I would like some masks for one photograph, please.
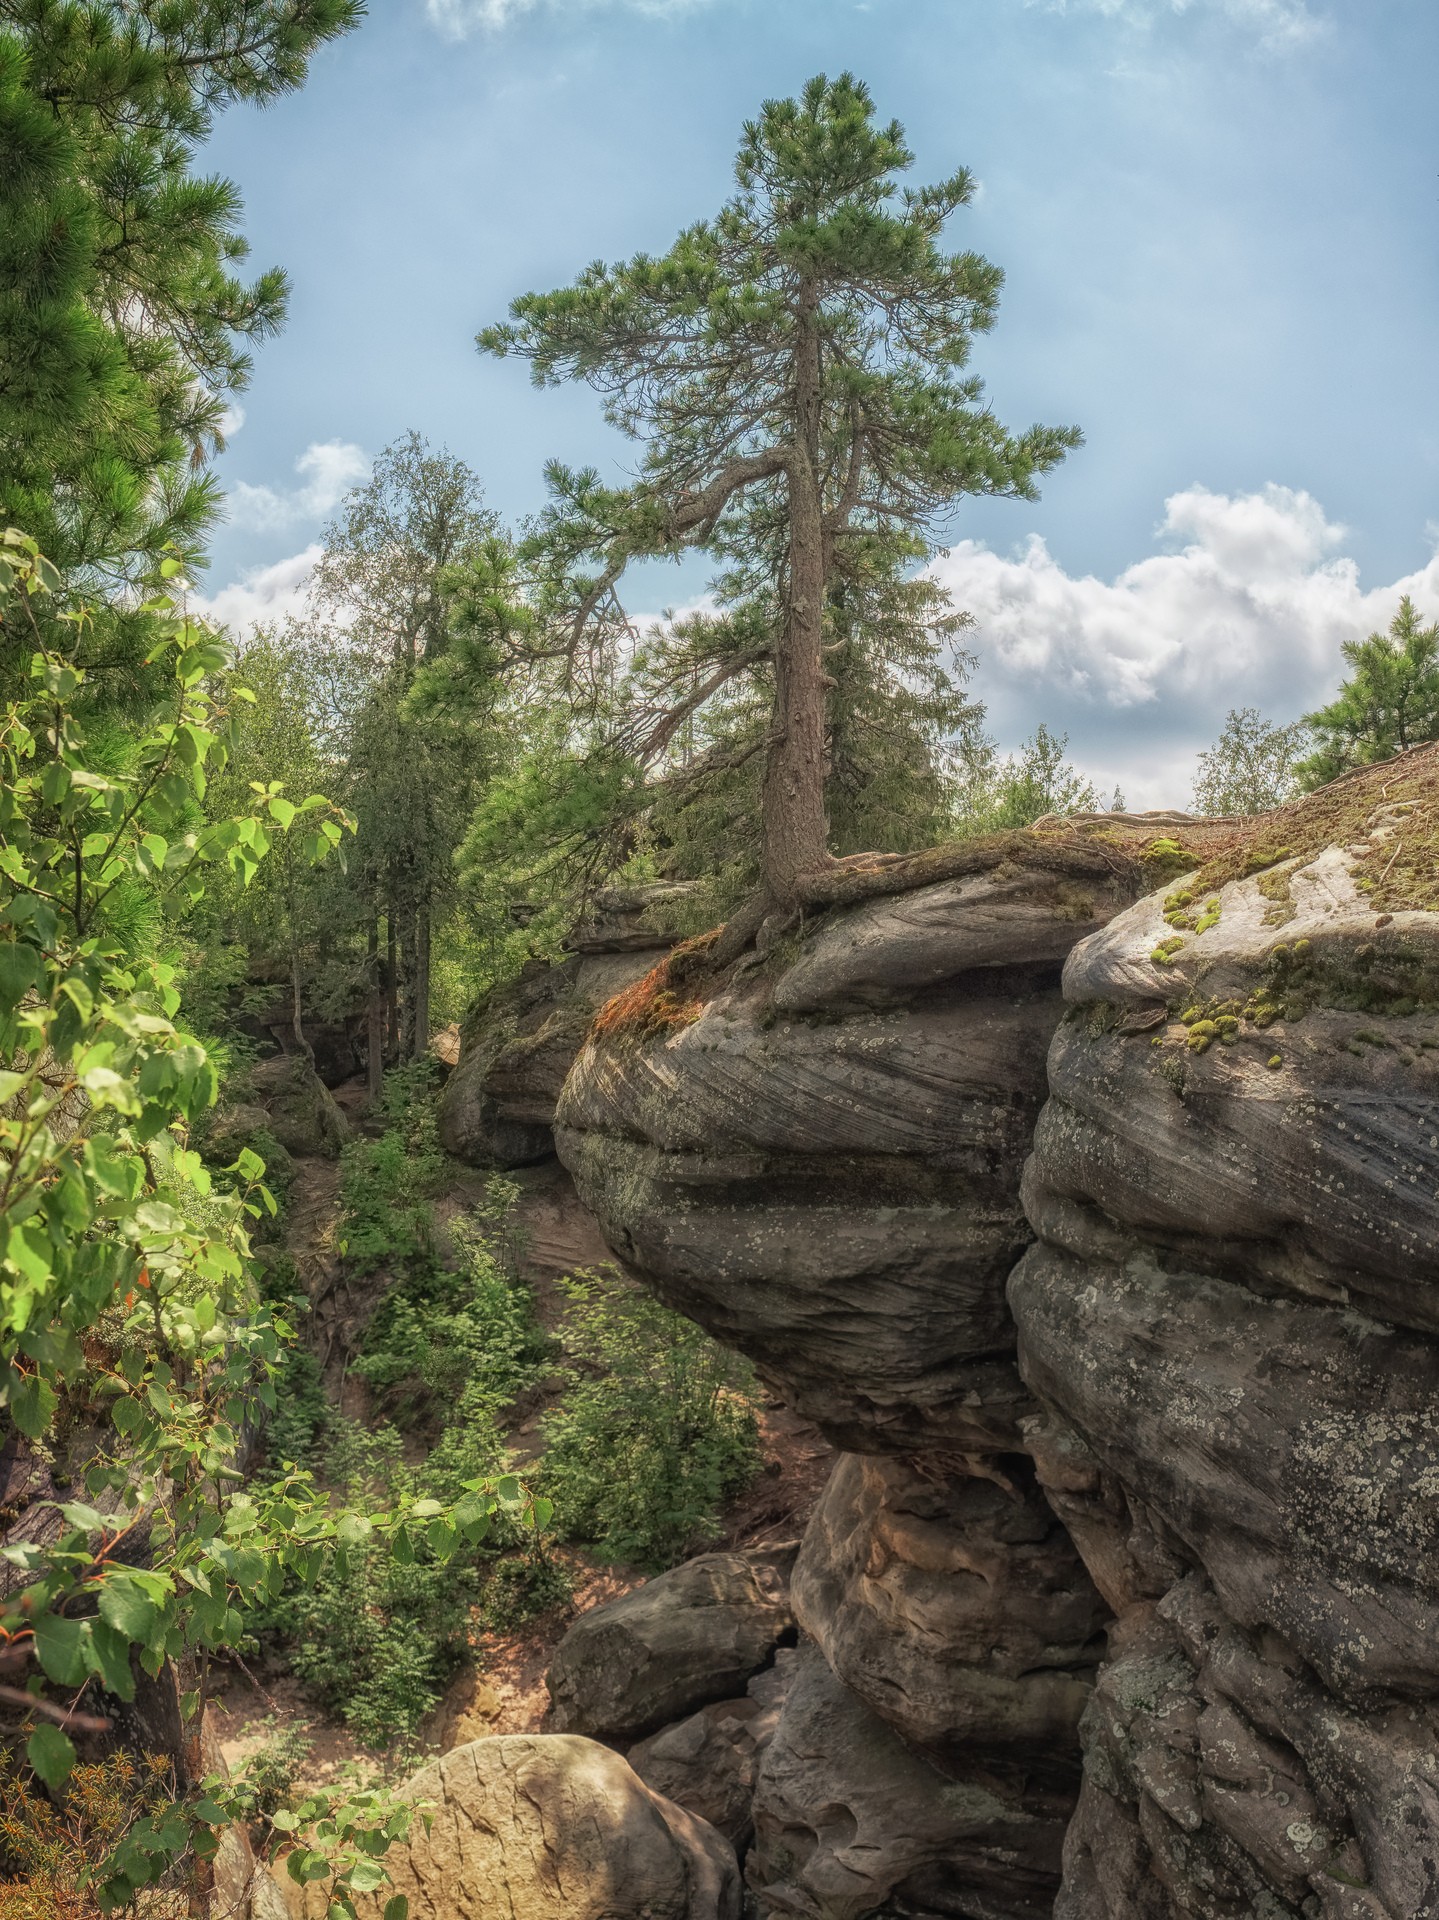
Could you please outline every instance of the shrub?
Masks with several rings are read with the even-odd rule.
[[[167,1819],[174,1804],[174,1778],[169,1760],[159,1757],[138,1758],[122,1751],[99,1763],[74,1766],[56,1805],[30,1779],[0,1760],[0,1870],[7,1876],[0,1884],[0,1920],[102,1920],[103,1909],[90,1882],[140,1822]],[[189,1879],[188,1862],[168,1876],[170,1891],[147,1892],[145,1912],[155,1920],[176,1920],[190,1909],[188,1894],[179,1887]]]
[[[264,1724],[274,1730],[264,1744],[245,1759],[237,1771],[236,1778],[251,1791],[255,1814],[265,1820],[292,1801],[298,1777],[313,1748],[313,1742],[298,1728],[277,1728],[273,1715]]]
[[[590,1542],[605,1556],[655,1568],[673,1565],[685,1552],[714,1538],[723,1503],[751,1479],[759,1464],[753,1376],[745,1362],[721,1348],[690,1321],[669,1311],[610,1271],[582,1275],[562,1284],[570,1300],[562,1340],[570,1363],[564,1403],[546,1420],[541,1483],[554,1504],[557,1528],[565,1537]]]
[[[436,1072],[433,1061],[421,1061],[386,1073],[379,1107],[387,1127],[378,1139],[350,1139],[341,1150],[341,1250],[356,1275],[387,1265],[398,1272],[433,1265],[433,1222],[429,1201],[443,1177],[446,1162],[437,1137]]]

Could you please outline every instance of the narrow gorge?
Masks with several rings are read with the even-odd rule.
[[[607,1879],[603,1897],[553,1891],[515,1913],[726,1915],[989,1920],[1407,1920],[1439,1910],[1439,1545],[1435,1517],[1439,1216],[1439,748],[1359,772],[1265,817],[1087,816],[844,873],[854,899],[715,974],[704,939],[681,944],[602,1007],[559,1092],[553,1136],[583,1198],[629,1273],[751,1360],[842,1452],[792,1564],[710,1555],[577,1622],[550,1674],[558,1734],[535,1736],[524,1765],[544,1771],[547,1742],[585,1740],[630,1752],[625,1788],[593,1789],[632,1843],[641,1802],[669,1876]],[[480,1890],[434,1874],[434,1834],[395,1875],[419,1920],[490,1910]],[[679,1681],[659,1707],[643,1672],[654,1662]],[[447,1860],[468,1858],[445,1786]],[[439,1767],[487,1767],[483,1742]],[[566,1804],[604,1855],[571,1781]],[[629,1687],[650,1705],[605,1706]]]

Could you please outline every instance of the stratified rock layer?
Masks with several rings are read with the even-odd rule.
[[[1131,883],[1092,861],[1081,874],[1018,863],[1008,842],[966,875],[832,915],[793,947],[740,970],[706,1001],[672,1010],[665,1020],[600,1028],[580,1054],[561,1097],[556,1136],[561,1155],[618,1254],[665,1299],[753,1358],[839,1444],[861,1451],[942,1446],[995,1448],[1014,1443],[1021,1404],[1002,1285],[1030,1235],[1019,1200],[1019,1174],[1045,1089],[1044,1056],[1061,1008],[1057,978],[1064,953],[1116,909]]]
[[[1434,1519],[1439,1437],[1439,915],[1428,910],[1438,770],[1434,754],[1364,775],[1251,830],[1249,854],[1144,899],[1073,953],[1064,978],[1072,1009],[1049,1054],[1050,1093],[1023,1190],[1039,1238],[1009,1282],[1024,1378],[1046,1410],[1026,1428],[1041,1480],[1120,1620],[1084,1724],[1085,1788],[1067,1846],[1060,1920],[1174,1920],[1174,1916],[1403,1920],[1439,1909],[1439,1538]],[[1314,817],[1343,824],[1342,839],[1315,844]]]

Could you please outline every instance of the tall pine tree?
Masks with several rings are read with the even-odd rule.
[[[582,378],[603,394],[608,418],[647,446],[639,480],[628,489],[605,488],[594,472],[550,467],[553,500],[541,537],[553,574],[544,615],[576,652],[612,641],[621,618],[614,591],[631,560],[699,547],[715,554],[772,609],[758,641],[751,621],[732,623],[737,645],[703,677],[706,699],[755,665],[757,644],[768,657],[774,698],[762,773],[761,893],[751,914],[788,913],[814,890],[831,858],[825,808],[827,645],[851,646],[858,636],[836,614],[835,589],[873,542],[907,542],[921,552],[966,494],[1034,495],[1035,481],[1080,440],[1076,430],[1038,427],[1014,437],[983,404],[980,382],[964,372],[974,336],[994,323],[1001,273],[978,255],[943,251],[942,229],[973,192],[965,171],[929,188],[901,189],[898,178],[913,162],[898,124],[878,125],[867,88],[848,75],[811,80],[800,100],[771,101],[745,130],[736,165],[737,193],[715,218],[686,230],[665,256],[590,267],[571,288],[516,300],[508,323],[480,333],[482,349],[528,358],[538,385]]]

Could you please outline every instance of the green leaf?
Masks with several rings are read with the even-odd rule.
[[[58,1727],[46,1722],[37,1727],[27,1742],[26,1753],[29,1763],[51,1793],[57,1793],[64,1785],[76,1763],[76,1754],[72,1742]]]
[[[387,1876],[383,1867],[377,1861],[361,1859],[351,1868],[349,1876],[350,1887],[355,1891],[363,1893],[373,1892],[385,1883]]]
[[[36,1652],[42,1668],[50,1679],[63,1686],[78,1686],[83,1682],[86,1672],[84,1649],[88,1634],[88,1623],[66,1619],[56,1614],[47,1612],[40,1615],[32,1622]]]
[[[8,1015],[19,1003],[26,992],[39,985],[41,975],[40,958],[35,949],[27,944],[16,942],[0,942],[0,1015]]]
[[[37,1375],[20,1375],[11,1369],[8,1395],[8,1407],[15,1424],[29,1440],[39,1440],[48,1427],[58,1404],[57,1394],[47,1381]]]
[[[407,1896],[403,1894],[396,1894],[387,1901],[383,1913],[383,1920],[408,1920],[409,1909]]]
[[[129,1641],[143,1646],[148,1643],[158,1617],[158,1609],[130,1578],[122,1575],[107,1578],[100,1587],[99,1606],[101,1617]]]

